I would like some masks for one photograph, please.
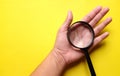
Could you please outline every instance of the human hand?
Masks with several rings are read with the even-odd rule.
[[[68,15],[65,21],[62,26],[59,30],[57,36],[54,48],[54,50],[57,54],[61,55],[61,56],[65,62],[65,64],[69,64],[74,62],[80,59],[84,55],[83,52],[75,48],[70,45],[67,39],[67,33],[68,29],[70,26],[72,22],[73,16],[72,17],[72,12],[70,11],[69,10]],[[108,18],[103,21],[98,25],[96,27],[96,25],[101,19],[102,18],[103,18],[105,14],[109,11],[109,8],[103,8],[100,6],[97,7],[84,17],[81,21],[84,21],[90,24],[93,28],[95,33],[95,37],[94,42],[90,49],[88,50],[90,51],[98,44],[108,36],[110,34],[107,32],[105,32],[101,34],[100,35],[101,31],[113,20],[110,18]]]
[[[83,54],[84,55],[82,51],[78,49],[71,46],[71,44],[69,44],[67,37],[68,28],[70,27],[72,20],[73,19],[72,12],[68,12],[68,15],[65,21],[60,29],[59,29],[56,40],[53,50],[46,58],[36,69],[31,75],[32,76],[61,76],[61,74],[67,63],[68,64],[72,63],[82,58]],[[107,32],[105,32],[101,34],[100,35],[101,31],[113,20],[110,18],[108,18],[103,21],[97,26],[96,25],[104,16],[109,10],[108,8],[103,8],[99,6],[99,7],[96,8],[83,18],[81,21],[84,21],[90,24],[94,30],[95,34],[95,38],[93,44],[89,50],[89,52],[98,44],[108,36],[110,34]],[[52,71],[51,69],[52,67]]]

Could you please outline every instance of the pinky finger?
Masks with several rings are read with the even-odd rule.
[[[89,50],[91,51],[94,47],[104,40],[106,38],[109,36],[109,32],[106,32],[102,34],[95,38],[94,42],[92,46]]]

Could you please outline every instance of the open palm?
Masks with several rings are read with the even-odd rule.
[[[67,37],[67,33],[68,29],[70,26],[73,18],[71,10],[70,12],[69,10],[68,15],[63,25],[62,26],[59,30],[57,36],[55,44],[54,49],[56,49],[56,52],[60,54],[64,59],[67,65],[68,64],[69,64],[80,59],[84,54],[82,51],[76,48],[73,47],[73,45],[72,47],[68,41]],[[100,6],[99,6],[97,7],[83,18],[82,21],[84,21],[90,24],[93,28],[95,33],[95,37],[94,42],[92,46],[89,50],[89,51],[93,48],[99,43],[106,38],[109,34],[108,32],[105,32],[101,34],[100,33],[106,26],[107,25],[113,20],[110,18],[108,18],[106,19],[97,26],[96,25],[104,16],[109,10],[108,8],[103,8]]]

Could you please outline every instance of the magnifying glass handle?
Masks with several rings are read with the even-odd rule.
[[[89,54],[87,50],[84,51],[87,61],[91,74],[91,76],[96,76],[96,74],[91,61]]]

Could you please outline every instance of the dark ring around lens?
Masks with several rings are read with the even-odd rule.
[[[85,49],[89,49],[92,45],[94,41],[95,34],[93,28],[92,29],[91,25],[84,21],[78,21],[72,24],[68,29],[67,36],[67,38],[70,44],[75,47],[83,50]],[[87,46],[83,48],[75,46],[71,41],[70,38],[70,34],[72,30],[72,27],[71,26],[72,26],[77,23],[78,23],[85,25],[83,26],[85,26],[91,31],[92,35],[92,39],[91,43]],[[79,26],[74,26],[77,27]]]

